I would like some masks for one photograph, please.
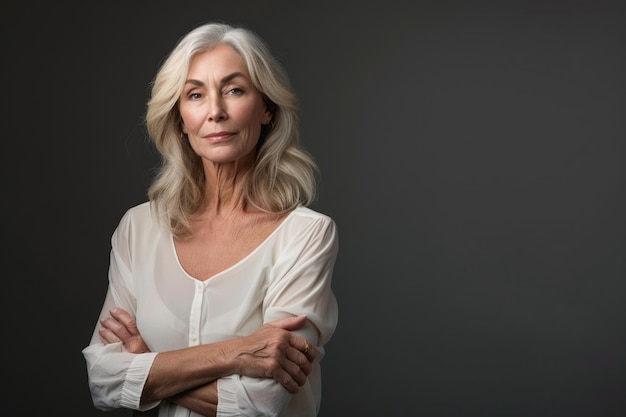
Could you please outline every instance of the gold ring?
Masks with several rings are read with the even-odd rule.
[[[303,351],[304,354],[305,352],[305,354],[309,351],[310,347],[310,345],[308,341],[305,341],[305,347]]]

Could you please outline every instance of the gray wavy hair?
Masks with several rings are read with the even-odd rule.
[[[148,196],[158,220],[178,238],[189,234],[190,216],[204,204],[204,174],[200,157],[193,150],[181,131],[181,118],[178,106],[192,57],[219,44],[228,44],[244,58],[254,85],[260,92],[273,116],[271,124],[263,127],[254,166],[251,173],[246,178],[243,197],[245,203],[265,212],[278,214],[287,212],[299,205],[309,205],[315,199],[317,166],[312,157],[300,146],[299,109],[297,99],[283,67],[271,53],[266,43],[255,33],[248,29],[221,23],[209,23],[197,27],[181,38],[162,65],[154,78],[146,115],[146,124],[149,135],[161,155],[161,164],[148,190]]]

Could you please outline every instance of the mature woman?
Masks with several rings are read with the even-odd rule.
[[[332,218],[308,208],[315,196],[315,163],[299,144],[298,104],[285,72],[262,39],[247,29],[213,23],[200,26],[181,39],[155,76],[146,117],[147,129],[162,157],[162,167],[148,191],[148,201],[127,210],[112,236],[108,292],[90,344],[83,349],[94,406],[99,409],[158,410],[158,416],[317,416],[320,404],[321,386],[320,360],[338,321],[337,303],[330,286],[338,245],[337,230]]]

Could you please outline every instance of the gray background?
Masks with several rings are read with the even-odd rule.
[[[110,236],[124,210],[143,200],[157,159],[145,136],[142,119],[152,77],[179,37],[196,25],[213,19],[244,24],[264,37],[287,69],[301,101],[303,141],[321,166],[320,194],[314,207],[332,216],[339,225],[341,247],[333,284],[340,306],[340,322],[323,363],[324,387],[321,417],[349,416],[522,417],[626,416],[626,223],[626,113],[626,8],[616,1],[402,2],[312,2],[268,1],[84,2],[72,6],[40,1],[3,1],[0,10],[2,29],[2,116],[3,312],[3,416],[88,415],[129,416],[129,412],[98,413],[91,404],[81,349],[88,343],[105,291]]]

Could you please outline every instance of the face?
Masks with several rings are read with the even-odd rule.
[[[246,66],[241,56],[228,45],[219,45],[211,49],[197,55],[192,59],[183,91],[179,101],[179,108],[182,119],[182,131],[188,135],[190,144],[196,153],[203,158],[203,165],[235,163],[252,160],[261,130],[261,125],[269,123],[272,116],[266,107],[261,94],[252,83]]]

